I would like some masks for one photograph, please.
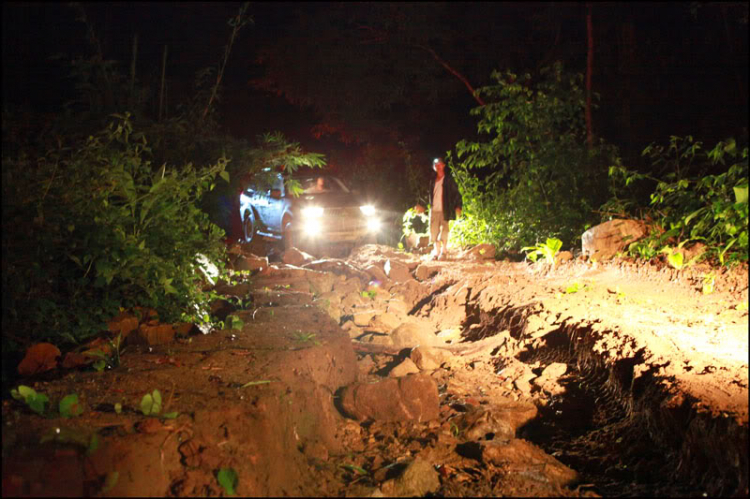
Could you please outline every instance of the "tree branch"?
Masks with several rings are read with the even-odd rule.
[[[432,57],[448,71],[460,80],[464,84],[471,94],[474,99],[478,102],[480,106],[484,106],[486,102],[484,102],[470,83],[465,77],[446,62],[437,55],[434,50],[429,47],[423,45],[415,44],[415,46],[425,50],[432,55]]]

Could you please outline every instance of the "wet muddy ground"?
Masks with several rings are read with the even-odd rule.
[[[226,298],[216,309],[239,317],[243,326],[204,334],[186,330],[167,343],[128,341],[117,367],[100,372],[84,367],[48,371],[20,381],[47,395],[54,408],[65,395],[77,393],[84,413],[66,420],[53,410],[42,418],[16,399],[3,400],[3,496],[160,496],[229,495],[219,470],[234,470],[238,495],[359,496],[683,496],[748,495],[748,268],[729,271],[704,268],[674,269],[620,261],[601,264],[575,260],[550,267],[497,261],[455,252],[448,261],[432,262],[421,256],[372,245],[357,249],[345,260],[302,261],[293,266],[277,263],[216,287]],[[144,394],[161,391],[164,405],[158,414],[145,417],[140,405]],[[702,292],[708,273],[715,273],[713,293]]]

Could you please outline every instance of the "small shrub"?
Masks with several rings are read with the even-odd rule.
[[[534,246],[526,247],[522,248],[522,251],[528,251],[527,256],[531,261],[536,262],[539,256],[543,256],[547,264],[555,267],[555,257],[562,246],[562,241],[556,238],[548,238],[545,243],[540,243]]]
[[[25,158],[3,159],[3,232],[4,269],[2,273],[3,297],[3,322],[33,340],[66,340],[75,344],[106,328],[105,321],[116,315],[120,307],[144,306],[156,309],[163,322],[198,321],[208,310],[208,295],[199,290],[200,277],[196,272],[199,253],[222,267],[224,249],[223,234],[196,205],[201,196],[212,189],[218,176],[227,181],[226,159],[221,158],[216,164],[198,168],[190,164],[180,167],[162,165],[155,169],[148,160],[150,149],[145,135],[135,131],[128,114],[115,116],[107,127],[79,143],[63,144],[35,162]]]

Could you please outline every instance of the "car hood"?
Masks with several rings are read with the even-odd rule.
[[[312,206],[331,207],[357,207],[365,203],[361,203],[352,193],[324,193],[322,194],[304,194],[293,200],[293,205],[300,207]]]

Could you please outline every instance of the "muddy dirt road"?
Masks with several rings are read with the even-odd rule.
[[[748,268],[731,271],[695,267],[681,271],[625,262],[593,263],[573,259],[554,268],[482,259],[482,254],[452,254],[448,261],[433,262],[380,245],[357,248],[347,260],[300,261],[298,266],[276,264],[215,288],[227,298],[216,306],[220,314],[238,316],[243,326],[204,334],[194,329],[166,343],[129,341],[117,368],[103,371],[59,368],[24,381],[55,404],[67,394],[77,393],[84,411],[78,418],[39,417],[17,400],[3,401],[3,496],[166,496],[227,495],[233,486],[238,495],[361,496],[525,496],[748,495]],[[141,409],[142,397],[156,389],[163,395],[161,411],[147,418]],[[713,271],[713,293],[702,291]]]

